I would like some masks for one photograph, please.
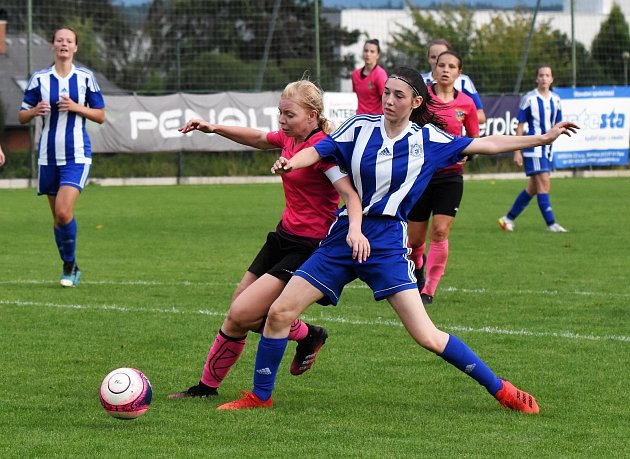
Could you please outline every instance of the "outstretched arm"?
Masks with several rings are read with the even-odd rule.
[[[301,150],[290,159],[280,157],[274,164],[271,169],[271,173],[280,175],[291,171],[292,170],[298,169],[310,166],[318,162],[321,158],[314,147],[308,147]]]
[[[186,123],[183,127],[177,129],[184,134],[196,130],[206,133],[214,133],[238,143],[260,149],[269,149],[277,147],[267,141],[267,133],[260,130],[247,127],[213,124],[201,119],[192,119]]]
[[[349,223],[348,233],[346,239],[347,243],[352,249],[352,258],[361,263],[366,261],[370,254],[370,245],[368,240],[362,233],[362,206],[361,201],[349,177],[346,176],[332,183],[340,195],[345,204],[348,211]]]
[[[553,143],[560,135],[565,135],[570,136],[580,128],[576,124],[569,122],[562,122],[557,124],[546,133],[541,135],[521,136],[494,135],[475,139],[463,150],[462,154],[484,154],[488,155],[525,149]]]

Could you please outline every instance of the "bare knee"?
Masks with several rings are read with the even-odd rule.
[[[280,296],[272,305],[268,313],[267,320],[267,325],[273,328],[278,329],[289,327],[299,315],[299,313],[294,305]]]
[[[264,317],[257,313],[254,313],[251,309],[235,307],[234,302],[228,311],[222,326],[223,332],[230,336],[241,336],[245,335],[250,331],[255,331],[259,329],[262,323]]]
[[[429,333],[425,333],[420,337],[416,338],[416,342],[420,345],[427,350],[439,355],[443,352],[445,348],[448,341],[448,334],[436,328]]]
[[[443,241],[447,239],[449,234],[449,227],[444,227],[440,226],[433,229],[431,235],[431,241],[434,242],[439,242]]]
[[[71,222],[73,218],[73,214],[71,210],[63,208],[56,208],[54,214],[55,222],[56,226],[66,225]]]
[[[425,242],[423,238],[418,235],[409,234],[408,236],[408,240],[409,246],[413,249],[417,249],[422,246],[423,243]]]

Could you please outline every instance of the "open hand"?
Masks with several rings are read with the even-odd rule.
[[[185,134],[192,131],[197,130],[208,133],[212,133],[213,131],[212,126],[204,120],[200,119],[192,119],[187,122],[184,126],[178,129],[178,131]]]
[[[554,141],[561,135],[566,135],[570,137],[573,133],[574,135],[580,127],[576,123],[566,121],[555,124],[546,134],[548,138],[548,145]]]

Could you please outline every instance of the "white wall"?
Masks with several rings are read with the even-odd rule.
[[[630,17],[630,0],[574,0],[574,6],[575,12],[601,14],[607,15],[615,3],[620,6],[626,17]],[[566,13],[570,13],[571,9],[571,0],[564,0],[563,8]]]

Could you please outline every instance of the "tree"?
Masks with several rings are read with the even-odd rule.
[[[105,1],[101,0],[32,0],[33,15],[32,20],[34,32],[48,40],[52,40],[52,33],[61,26],[68,26],[74,29],[77,33],[79,41],[79,51],[77,55],[77,59],[94,70],[102,72],[112,81],[120,83],[117,78],[121,70],[128,64],[128,44],[132,36],[130,27],[125,21],[121,14],[120,9],[112,5],[110,0]],[[8,8],[12,31],[26,32],[27,20],[25,2],[14,2]]]
[[[494,14],[487,24],[474,28],[473,12],[461,7],[459,9],[445,8],[432,12],[413,9],[414,26],[395,35],[388,60],[393,63],[404,63],[419,68],[428,68],[426,53],[430,40],[434,38],[445,38],[463,58],[465,73],[471,76],[479,92],[484,94],[513,93],[532,20],[532,14],[522,10]],[[572,85],[571,42],[566,35],[552,28],[550,21],[537,21],[528,54],[522,87],[516,92],[525,91],[533,82],[533,76],[538,65],[545,63],[552,65],[556,86],[568,86]],[[583,85],[596,84],[601,74],[585,47],[578,42],[576,49],[579,82]]]
[[[624,84],[624,66],[622,56],[624,52],[630,52],[630,34],[628,24],[620,7],[615,2],[607,19],[601,26],[600,30],[594,39],[591,48],[593,58],[602,68],[606,69],[606,79],[604,84]]]
[[[466,62],[468,58],[473,52],[471,45],[474,39],[474,11],[462,4],[455,7],[451,5],[444,5],[433,11],[424,11],[413,6],[411,2],[407,0],[407,4],[412,14],[413,27],[402,27],[400,32],[393,32],[390,47],[395,51],[386,53],[385,62],[389,67],[404,65],[419,69],[430,70],[427,61],[427,52],[429,43],[433,40],[440,38],[449,41]]]
[[[212,91],[230,89],[242,89],[243,79],[249,80],[248,90],[254,89],[260,68],[266,68],[262,87],[280,89],[288,80],[284,80],[282,86],[277,84],[277,75],[295,74],[296,63],[301,66],[301,72],[292,79],[298,78],[308,69],[313,76],[315,72],[314,21],[313,1],[299,0],[281,0],[280,13],[274,17],[273,13],[276,0],[247,0],[236,2],[220,0],[182,0],[169,2],[165,0],[154,0],[148,13],[142,40],[138,42],[139,49],[148,50],[139,59],[145,63],[144,72],[151,73],[157,68],[167,81],[165,90],[199,90]],[[358,31],[347,31],[320,20],[320,51],[323,73],[319,84],[326,89],[335,87],[337,75],[351,70],[354,61],[337,55],[335,51],[338,46],[355,43],[360,35]],[[266,66],[261,65],[270,25],[275,24]],[[203,74],[193,63],[202,63]],[[208,67],[212,61],[220,64]]]

